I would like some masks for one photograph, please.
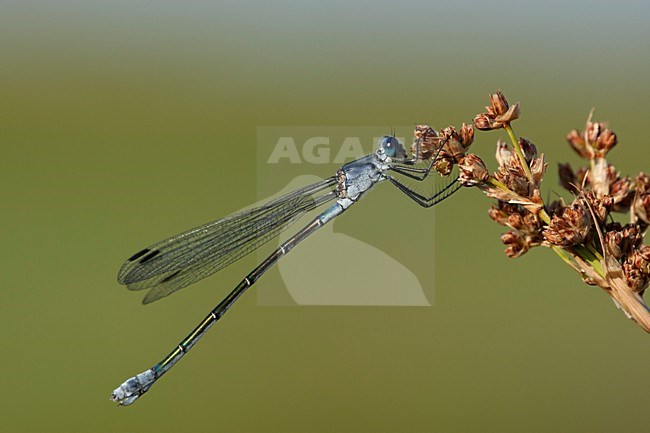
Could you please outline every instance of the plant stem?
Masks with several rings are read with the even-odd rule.
[[[548,225],[550,224],[551,220],[550,216],[547,214],[544,208],[543,207],[540,211],[538,217],[539,215],[540,219]]]
[[[508,187],[504,184],[491,175],[486,182],[486,183],[492,186],[502,189],[506,191],[510,191]]]
[[[583,245],[578,245],[573,248],[575,253],[577,254],[586,261],[605,279],[605,272],[602,265],[600,260],[586,247]]]
[[[572,268],[576,271],[580,273],[580,269],[574,262],[571,258],[567,251],[562,248],[558,246],[553,245],[551,248],[560,258]]]
[[[516,137],[512,128],[509,124],[505,124],[504,128],[508,134],[517,155],[525,173],[530,183],[534,184],[533,177],[528,164],[523,153],[518,141],[517,137]]]
[[[590,244],[586,246],[593,255],[600,261],[604,260],[603,259],[603,257],[598,250],[596,250],[594,246]]]

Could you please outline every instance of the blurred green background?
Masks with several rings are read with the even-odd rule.
[[[133,407],[116,408],[107,397],[124,379],[153,365],[256,263],[252,256],[173,297],[147,307],[114,280],[122,260],[149,244],[257,201],[256,128],[261,125],[408,125],[425,121],[439,127],[469,121],[487,102],[488,93],[501,87],[511,101],[522,101],[522,119],[513,126],[548,155],[550,165],[543,192],[557,191],[556,162],[577,160],[563,141],[567,130],[581,126],[593,106],[598,120],[608,120],[621,139],[610,159],[624,174],[649,169],[647,139],[650,62],[650,7],[647,1],[605,2],[338,2],[0,1],[0,171],[2,190],[0,299],[1,341],[0,432],[224,431],[229,432],[420,432],[638,432],[647,430],[649,337],[625,317],[599,289],[587,286],[548,250],[537,250],[517,260],[506,259],[498,236],[504,231],[485,214],[491,201],[475,190],[461,191],[433,212],[423,210],[384,184],[333,228],[369,240],[384,251],[425,231],[435,231],[435,264],[429,252],[400,248],[400,260],[418,276],[423,287],[436,287],[433,307],[261,307],[250,292],[192,353]],[[472,150],[491,160],[498,133],[480,134]],[[254,288],[261,291],[281,280],[272,273]],[[385,232],[399,220],[401,235]],[[342,258],[332,254],[331,269]]]

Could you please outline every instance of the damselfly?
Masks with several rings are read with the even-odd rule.
[[[426,180],[441,153],[445,140],[439,140],[428,161],[422,161],[418,139],[414,146],[414,157],[408,157],[403,145],[393,136],[384,136],[379,141],[377,151],[341,166],[335,175],[277,198],[264,205],[225,217],[157,243],[136,253],[125,262],[118,274],[118,282],[133,290],[150,289],[143,300],[145,304],[169,295],[220,270],[256,249],[278,235],[304,214],[334,200],[334,202],[294,235],[284,242],[242,280],[196,327],[170,354],[151,368],[127,380],[112,392],[111,399],[121,405],[130,405],[148,390],[164,374],[171,369],[214,323],[220,319],[239,297],[282,257],[316,230],[343,213],[377,183],[387,180],[422,207],[431,207],[457,191],[460,186],[455,177],[450,176],[431,195],[420,194],[392,174],[397,173],[418,182]]]

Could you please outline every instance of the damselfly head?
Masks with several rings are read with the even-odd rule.
[[[385,155],[391,158],[405,158],[406,152],[402,144],[393,136],[384,136],[379,140],[378,147],[379,149],[383,150]]]

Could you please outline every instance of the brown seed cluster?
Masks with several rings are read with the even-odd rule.
[[[589,162],[589,168],[584,167],[574,172],[569,164],[560,164],[560,184],[572,192],[578,194],[578,199],[590,207],[591,222],[595,223],[590,246],[600,254],[612,258],[607,264],[605,271],[617,272],[621,270],[630,289],[642,294],[650,283],[650,270],[647,259],[650,253],[649,248],[642,243],[643,236],[649,224],[648,215],[650,208],[650,176],[640,172],[633,183],[629,177],[622,177],[613,165],[607,163],[605,156],[618,142],[616,134],[603,123],[591,121],[591,114],[584,130],[573,130],[567,136],[568,143],[581,157]],[[630,222],[624,226],[614,220],[612,213],[630,213]],[[551,244],[558,245],[558,240],[552,236],[554,232],[547,230],[544,235]],[[598,238],[598,232],[603,239]]]
[[[490,105],[474,118],[474,126],[480,130],[504,129],[510,138],[511,146],[502,141],[497,141],[496,152],[497,170],[491,175],[481,158],[473,154],[465,154],[466,148],[456,153],[450,147],[447,151],[450,160],[458,164],[460,171],[459,181],[465,186],[476,186],[498,202],[489,211],[489,216],[496,222],[511,229],[500,237],[506,248],[505,253],[510,257],[519,257],[535,246],[548,246],[578,272],[586,283],[599,286],[612,297],[616,305],[650,333],[650,310],[641,297],[650,283],[650,246],[643,245],[643,236],[650,223],[650,176],[640,173],[633,181],[628,177],[623,177],[604,157],[618,142],[616,134],[603,123],[592,121],[590,116],[583,130],[573,130],[567,136],[568,143],[589,165],[575,170],[568,164],[559,164],[560,184],[572,193],[573,199],[568,205],[561,199],[545,204],[539,189],[546,170],[545,156],[538,154],[536,146],[528,140],[516,137],[510,123],[520,116],[519,103],[510,106],[501,91],[490,96]],[[629,222],[623,225],[614,218],[613,213],[629,213]]]
[[[410,149],[411,153],[421,160],[427,160],[437,155],[434,165],[434,169],[441,175],[446,176],[452,172],[453,167],[461,161],[474,140],[474,129],[472,125],[463,124],[458,132],[452,125],[438,132],[428,125],[417,125],[414,132],[414,142]]]
[[[576,129],[569,132],[567,136],[567,140],[573,149],[583,158],[588,160],[592,160],[596,158],[604,158],[609,151],[617,144],[617,136],[608,128],[606,124],[598,122],[593,122],[588,120],[584,132]]]
[[[474,119],[474,125],[480,130],[491,130],[501,128],[515,120],[520,116],[519,103],[518,103],[510,107],[505,97],[501,91],[497,91],[496,93],[490,95],[490,105],[485,107],[486,108],[486,112],[478,114]]]

